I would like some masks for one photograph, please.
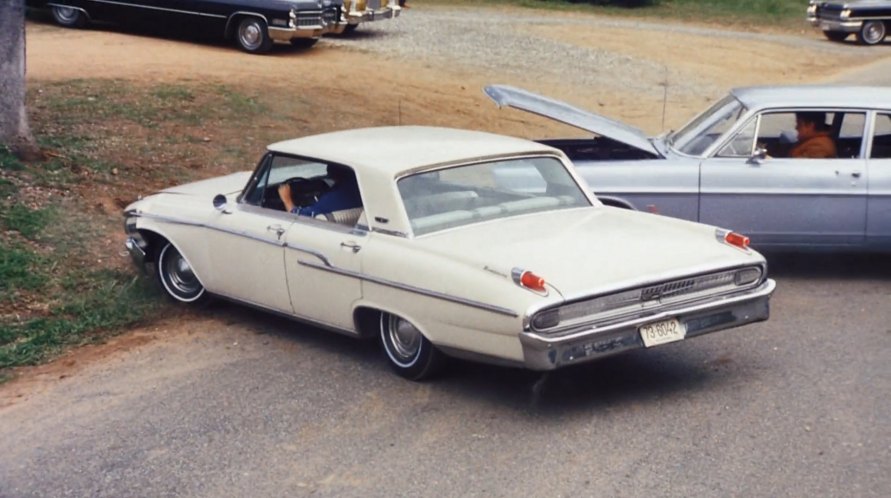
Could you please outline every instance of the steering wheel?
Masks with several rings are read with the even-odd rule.
[[[296,206],[305,206],[313,204],[318,201],[319,196],[327,190],[327,184],[320,180],[301,177],[294,177],[281,182],[290,186],[292,200]]]

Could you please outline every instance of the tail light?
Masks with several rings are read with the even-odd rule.
[[[514,268],[512,271],[512,277],[515,283],[521,286],[537,292],[544,292],[546,288],[546,282],[544,278],[539,276],[532,272],[518,268]]]

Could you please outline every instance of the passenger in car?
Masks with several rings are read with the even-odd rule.
[[[295,206],[291,193],[291,188],[289,184],[283,182],[278,188],[278,193],[288,212],[313,217],[319,214],[324,214],[363,206],[355,174],[347,167],[332,164],[327,166],[327,177],[334,182],[330,190],[321,195],[315,203],[305,206]]]
[[[837,150],[835,142],[831,136],[825,123],[826,117],[826,112],[797,112],[796,117],[796,130],[798,134],[798,142],[790,151],[790,157],[797,158],[830,158],[837,157]]]

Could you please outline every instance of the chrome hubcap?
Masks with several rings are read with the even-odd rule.
[[[57,16],[61,19],[66,21],[70,21],[74,20],[77,16],[78,12],[76,9],[69,7],[55,7],[55,11]]]
[[[201,290],[201,285],[190,266],[182,256],[174,250],[170,249],[174,253],[170,257],[165,259],[165,272],[168,278],[168,281],[173,288],[181,294],[188,295],[196,293]]]
[[[872,43],[876,43],[882,39],[885,35],[885,31],[884,24],[880,22],[872,22],[867,25],[865,30],[864,37],[868,42]]]
[[[422,335],[411,323],[395,316],[390,316],[387,325],[387,336],[393,349],[392,353],[404,360],[410,360],[416,357],[420,349]]]
[[[241,26],[239,35],[244,45],[250,48],[255,48],[260,45],[261,37],[260,29],[256,22],[251,22]]]

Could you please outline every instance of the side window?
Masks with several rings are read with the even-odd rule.
[[[861,153],[863,138],[863,133],[866,120],[865,113],[836,113],[840,121],[838,125],[833,122],[833,130],[837,130],[837,154],[839,158],[859,158]]]
[[[796,120],[794,112],[784,112],[780,113],[767,113],[762,115],[761,121],[756,142],[758,147],[766,149],[768,154],[773,157],[790,157],[790,151],[795,145],[798,139],[796,128]]]
[[[737,133],[718,153],[718,157],[751,157],[754,151],[756,127],[759,119],[751,119],[747,124],[740,129]]]
[[[876,116],[871,152],[869,157],[876,159],[886,159],[891,158],[891,113],[879,113]]]

